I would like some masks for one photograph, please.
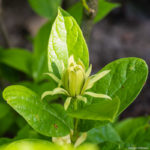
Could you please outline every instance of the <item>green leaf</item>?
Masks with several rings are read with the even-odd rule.
[[[150,125],[148,124],[144,126],[135,131],[136,132],[130,133],[130,134],[127,139],[126,142],[132,144],[134,146],[139,147],[143,147],[150,148]]]
[[[58,73],[59,70],[59,74],[62,75],[63,65],[63,63],[66,68],[68,64],[68,60],[69,56],[73,55],[76,61],[79,59],[83,61],[83,62],[86,67],[87,68],[89,64],[89,58],[88,49],[82,33],[80,28],[73,17],[68,14],[68,13],[61,9],[59,9],[57,18],[56,19],[53,25],[50,37],[48,51],[48,62],[49,70],[50,72],[54,72],[55,75],[56,73],[56,68]]]
[[[35,83],[27,81],[20,82],[17,84],[22,85],[32,90],[37,93],[41,96],[45,91],[51,91],[57,87],[57,84],[52,80],[48,80],[48,81],[40,83]],[[55,100],[59,97],[56,95],[54,96],[48,96],[43,100],[49,100],[47,101],[54,100]]]
[[[92,120],[86,120],[80,119],[79,126],[78,124],[79,131],[84,132],[85,132],[93,128],[94,128],[107,125],[109,122],[110,121],[106,121]]]
[[[51,145],[53,144],[47,141],[35,139],[24,139],[26,140],[22,140],[16,141],[11,143],[6,146],[5,150],[24,150],[22,149],[29,150],[42,150],[40,149],[45,150],[51,150],[51,148],[55,148],[55,146]]]
[[[110,73],[106,76],[97,82],[95,84],[91,90],[96,93],[102,93],[107,95],[111,97],[112,98],[118,96],[120,100],[120,107],[118,113],[119,114],[129,106],[135,99],[140,92],[144,85],[146,81],[148,73],[148,68],[146,62],[139,58],[134,58],[130,57],[132,58],[127,58],[119,59],[105,66],[101,71],[101,72],[105,70],[110,70]],[[100,100],[93,99],[93,101],[98,101]]]
[[[33,128],[38,132],[46,136],[55,136],[55,137],[59,136],[63,136],[69,133],[72,127],[72,121],[66,114],[66,113],[61,105],[55,104],[52,105],[52,104],[47,103],[47,101],[42,101],[38,95],[34,92],[25,87],[18,85],[14,85],[8,87],[4,90],[3,95],[4,98],[10,106],[14,108],[21,116],[23,116],[28,123]]]
[[[11,140],[7,138],[0,138],[0,145],[6,144],[10,142]]]
[[[139,117],[137,118],[130,118],[122,121],[116,124],[116,129],[120,135],[124,142],[124,145],[126,145],[126,147],[142,147],[146,148],[146,149],[150,147],[150,138],[149,140],[150,132],[150,127],[149,123],[150,121],[150,117]]]
[[[4,79],[6,83],[7,80],[9,83],[14,83],[19,81],[20,80],[19,76],[20,78],[20,72],[16,70],[11,67],[4,64],[0,63],[0,73],[1,83],[2,83]]]
[[[33,68],[32,66],[33,72],[33,78],[37,81],[39,81],[43,79],[44,78],[43,73],[48,72],[47,54],[48,44],[49,37],[53,21],[50,21],[48,22],[41,27],[36,36],[34,41],[34,45],[33,60],[34,58],[33,63]]]
[[[10,107],[9,109],[8,105],[5,104],[0,102],[0,119],[4,117],[10,112]]]
[[[7,115],[0,119],[0,136],[2,136],[6,134],[7,133],[11,134],[12,133],[16,130],[13,128],[13,130],[11,130],[14,124],[15,124],[15,120],[16,118],[12,112],[10,113],[7,114]]]
[[[107,15],[108,15],[109,12],[116,8],[120,6],[120,4],[116,3],[107,2],[107,0],[98,0],[98,11],[96,17],[95,16],[94,22],[96,23],[101,20]]]
[[[121,142],[121,138],[120,137],[113,127],[109,124],[105,126],[99,126],[101,127],[94,128],[89,131],[88,130],[88,134],[86,142],[88,142],[98,144],[104,142]]]
[[[47,137],[41,135],[35,131],[28,125],[24,126],[26,127],[21,128],[17,134],[17,137],[16,135],[15,140],[26,139],[26,138],[31,139],[46,139],[47,138],[47,140],[50,140],[49,137]]]
[[[6,146],[7,145],[11,142],[12,142],[12,140],[7,138],[0,138],[0,150],[4,150],[4,149]]]
[[[74,150],[99,150],[97,146],[97,145],[92,144],[88,143],[86,144],[82,144],[82,145],[78,147],[73,149]]]
[[[149,122],[150,121],[150,117],[140,117],[136,118],[132,118],[126,119],[120,122],[116,123],[115,127],[117,131],[123,140],[126,140],[129,136],[130,135],[134,132],[138,132],[136,131],[138,130],[142,127],[146,126]]]
[[[129,150],[129,147],[131,146],[124,146],[124,143],[120,142],[122,143],[118,142],[107,142],[109,141],[101,143],[99,145],[100,150]]]
[[[101,99],[97,102],[95,102],[93,101],[91,105],[91,103],[80,108],[76,111],[71,111],[70,109],[69,115],[73,117],[76,117],[82,119],[94,120],[109,121],[113,121],[118,111],[120,104],[119,106],[120,102],[119,100],[117,97],[111,100],[112,101],[108,100]]]
[[[21,129],[27,125],[27,123],[24,118],[17,114],[17,112],[15,112],[16,113],[16,116],[19,116],[17,118],[15,117],[16,119],[15,119],[15,123],[18,126],[19,129]],[[15,111],[15,110],[14,110]]]
[[[41,16],[51,19],[52,19],[56,16],[58,7],[59,6],[61,5],[62,0],[28,0],[30,5],[31,5],[32,9]]]
[[[71,16],[75,18],[78,24],[81,25],[83,14],[83,6],[81,2],[82,1],[78,2],[72,6],[67,10]]]
[[[109,74],[97,82],[94,86],[91,90],[96,93],[100,93],[105,94],[113,98],[113,100],[111,101],[100,99],[93,98],[91,99],[88,98],[89,105],[86,104],[80,107],[77,111],[73,111],[69,112],[71,116],[76,117],[82,119],[98,120],[113,121],[117,114],[119,114],[134,100],[141,90],[147,78],[148,70],[146,63],[142,60],[138,58],[123,58],[125,59],[120,59],[113,62],[104,67],[101,71],[101,72],[105,70],[111,70]],[[118,113],[119,101],[117,98],[116,100],[116,95],[120,100],[120,105],[119,111]],[[95,122],[93,122],[93,127],[95,124]],[[92,128],[92,124],[91,122],[91,126]]]
[[[75,148],[71,145],[67,144],[69,145],[62,145],[62,146],[51,143],[47,141],[34,139],[24,139],[26,140],[22,140],[16,141],[8,145],[5,150],[98,150],[97,146],[92,144],[85,144],[80,146],[76,148]]]
[[[0,62],[12,67],[29,75],[30,76],[31,76],[32,68],[31,69],[32,58],[32,54],[27,50],[15,48],[11,49],[0,49]]]

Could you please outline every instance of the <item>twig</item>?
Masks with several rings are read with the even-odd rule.
[[[93,25],[94,25],[93,21],[95,16],[96,16],[98,7],[98,0],[81,0],[82,3],[84,8],[85,8],[84,10],[83,17],[83,21],[81,27],[85,38],[88,43],[89,41],[89,39]]]
[[[4,39],[5,43],[5,47],[7,48],[11,47],[11,44],[10,43],[8,34],[3,21],[3,13],[2,4],[2,0],[0,0],[0,29]]]
[[[87,3],[86,0],[82,0],[83,7],[87,10],[88,14],[88,15],[92,15],[94,13],[94,9],[90,8]]]

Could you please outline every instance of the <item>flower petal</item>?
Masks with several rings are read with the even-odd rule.
[[[78,65],[82,66],[82,69],[85,70],[85,67],[82,61],[79,59],[77,63]]]
[[[61,80],[52,73],[44,73],[44,74],[49,76],[56,82],[60,84],[61,82]]]
[[[65,102],[64,105],[64,109],[67,110],[70,104],[72,97],[68,97]]]
[[[87,103],[87,98],[82,96],[77,96],[77,99],[83,101],[83,102]]]
[[[82,133],[82,134],[77,140],[74,145],[74,147],[77,147],[85,141],[87,137],[87,133],[85,132],[86,133]]]
[[[65,89],[61,88],[56,88],[52,91],[47,91],[42,94],[41,99],[42,99],[47,96],[50,95],[57,95],[58,94],[69,95],[67,91]]]
[[[93,84],[105,76],[110,72],[110,70],[106,70],[102,72],[101,72],[90,77],[90,80],[88,85],[86,89],[87,90],[91,88],[93,87],[91,86],[95,85]]]
[[[53,91],[47,91],[42,94],[41,99],[43,99],[47,96],[49,95],[53,95]]]
[[[86,75],[86,78],[90,76],[92,69],[92,65],[90,65],[90,66],[86,72],[85,77]]]
[[[105,71],[98,73],[92,76],[91,77],[91,81],[95,83],[95,82],[99,80],[105,76],[111,71],[109,70],[105,70]]]
[[[52,142],[56,144],[61,145],[71,144],[70,134],[68,135],[67,135],[63,137],[52,137]]]
[[[74,58],[72,54],[69,58],[69,59],[68,63],[70,67],[72,65],[75,64]]]
[[[69,92],[71,96],[75,96],[76,92],[75,86],[76,88],[76,81],[77,83],[76,78],[76,73],[74,71],[70,71],[69,76]]]
[[[105,98],[111,100],[113,99],[107,95],[103,94],[99,94],[91,92],[85,92],[84,95],[87,95],[98,98]]]
[[[90,78],[87,78],[83,86],[81,93],[81,95],[83,95],[89,84]]]

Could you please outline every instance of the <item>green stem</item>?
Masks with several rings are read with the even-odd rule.
[[[74,119],[74,125],[73,134],[71,136],[71,140],[73,144],[75,143],[79,135],[78,128],[79,119],[75,118]],[[77,99],[74,99],[74,110],[77,110],[78,106]]]
[[[74,110],[76,111],[78,107],[78,104],[77,99],[74,99]]]

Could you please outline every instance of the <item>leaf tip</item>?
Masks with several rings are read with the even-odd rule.
[[[65,11],[65,10],[60,7],[58,7],[58,16],[70,16],[69,13]]]

